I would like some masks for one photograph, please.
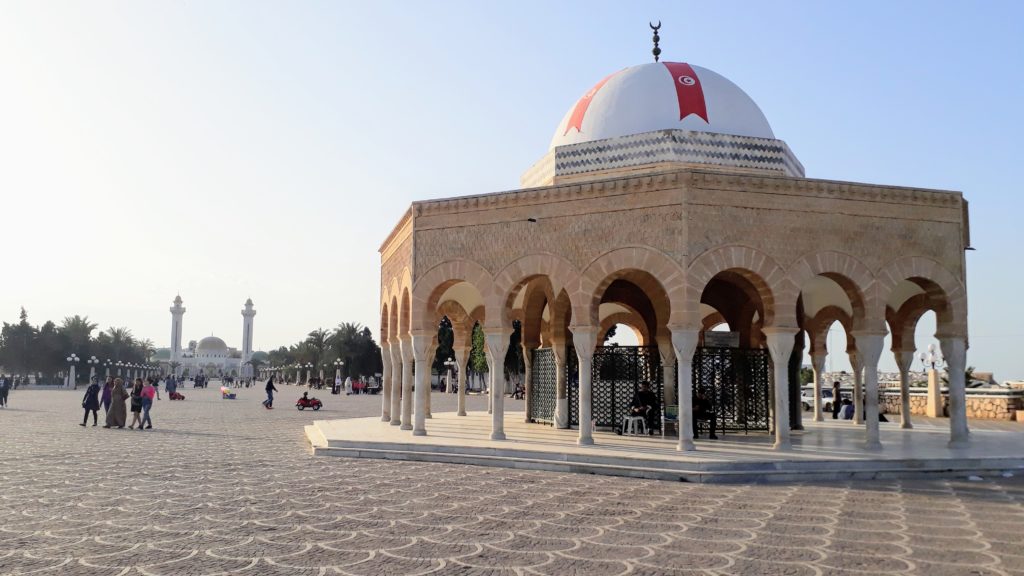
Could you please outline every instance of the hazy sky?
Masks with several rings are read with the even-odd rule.
[[[313,328],[354,320],[377,330],[379,245],[411,201],[517,188],[520,173],[543,155],[556,125],[575,100],[608,72],[650,60],[650,20],[662,20],[664,58],[701,64],[731,78],[758,102],[779,138],[786,140],[811,177],[962,190],[970,201],[973,252],[968,254],[971,344],[969,363],[1006,378],[1024,378],[1022,314],[1015,298],[1023,285],[1020,166],[1024,143],[1024,3],[858,2],[254,2],[190,1],[72,2],[0,1],[0,232],[3,242],[0,320],[14,321],[23,304],[35,323],[82,313],[105,327],[123,325],[165,347],[169,342],[169,305],[177,292],[186,300],[185,340],[214,334],[239,347],[242,304],[248,296],[256,303],[255,346],[264,349],[295,342]]]

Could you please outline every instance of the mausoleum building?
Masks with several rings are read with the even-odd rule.
[[[527,420],[562,428],[577,427],[579,445],[593,444],[595,430],[615,428],[638,381],[652,382],[664,405],[679,407],[679,450],[694,450],[691,422],[694,389],[707,391],[725,427],[771,431],[776,449],[790,448],[790,430],[802,427],[797,374],[805,349],[813,361],[818,390],[827,354],[847,354],[856,372],[856,410],[869,448],[879,448],[878,365],[882,354],[893,354],[902,374],[902,426],[910,428],[908,374],[915,349],[915,325],[927,310],[936,313],[938,338],[949,367],[950,442],[954,447],[968,441],[963,372],[968,341],[965,251],[969,245],[968,204],[959,192],[805,178],[804,167],[747,94],[722,75],[700,66],[677,62],[656,62],[625,68],[602,79],[567,110],[546,151],[521,177],[521,189],[413,202],[381,246],[380,318],[384,369],[382,418],[417,435],[429,434],[429,373],[441,318],[447,316],[454,326],[456,361],[464,374],[475,323],[484,331],[493,390],[500,389],[501,367],[514,326],[519,326],[526,367]],[[615,350],[602,346],[605,332],[617,323],[632,328],[641,346]],[[492,398],[491,439],[505,439],[503,394]],[[825,332],[837,320],[847,332],[847,349],[827,350]],[[728,339],[704,337],[715,328],[729,332]],[[812,418],[822,418],[818,392]],[[891,349],[883,351],[885,335],[891,335]]]

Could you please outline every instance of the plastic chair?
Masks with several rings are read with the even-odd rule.
[[[646,435],[647,431],[645,418],[641,416],[628,415],[623,419],[622,431],[624,435]]]

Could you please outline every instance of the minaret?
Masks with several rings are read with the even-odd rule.
[[[182,350],[181,346],[182,336],[182,328],[183,314],[187,311],[182,305],[183,302],[179,294],[173,301],[174,306],[169,309],[172,315],[171,352],[171,362],[180,362],[182,357]]]
[[[243,319],[242,357],[243,365],[251,359],[253,352],[252,344],[253,340],[253,319],[256,314],[251,297],[245,301],[245,307],[241,312]]]

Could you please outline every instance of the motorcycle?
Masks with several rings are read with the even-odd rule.
[[[301,411],[307,408],[311,408],[315,411],[319,410],[323,405],[319,399],[315,398],[299,398],[296,404],[297,409]]]

